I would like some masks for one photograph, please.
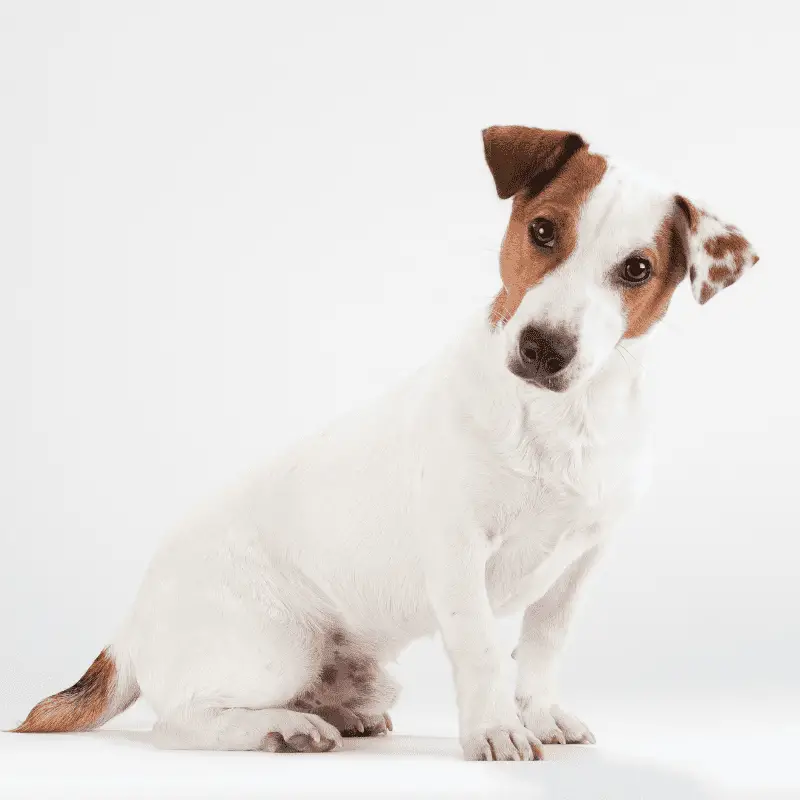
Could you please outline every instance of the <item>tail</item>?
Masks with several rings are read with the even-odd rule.
[[[83,676],[71,687],[42,701],[32,709],[23,723],[11,732],[26,733],[47,733],[85,731],[98,727],[129,707],[139,697],[139,689],[130,664],[123,662],[124,668],[118,669],[118,661],[107,647],[95,660]]]

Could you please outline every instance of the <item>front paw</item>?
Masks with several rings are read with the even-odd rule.
[[[542,756],[541,743],[533,733],[518,723],[512,723],[508,725],[498,725],[481,727],[461,736],[461,742],[466,760],[481,761],[527,761],[540,760]]]
[[[595,737],[585,724],[578,718],[564,711],[557,705],[541,705],[531,698],[523,698],[517,697],[518,714],[522,724],[545,744],[595,744]]]

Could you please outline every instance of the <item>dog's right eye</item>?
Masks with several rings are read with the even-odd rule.
[[[545,248],[552,248],[555,243],[556,234],[555,225],[552,221],[545,218],[536,218],[529,224],[529,233],[532,240],[537,246]]]

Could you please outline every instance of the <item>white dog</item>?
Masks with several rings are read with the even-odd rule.
[[[341,746],[341,736],[386,733],[397,687],[383,668],[412,640],[440,630],[454,670],[463,750],[468,759],[529,760],[541,757],[541,743],[594,742],[588,727],[555,703],[554,669],[578,590],[616,521],[636,496],[643,472],[640,354],[687,272],[695,298],[702,304],[758,260],[742,234],[685,200],[642,181],[589,148],[577,134],[520,127],[493,127],[484,131],[485,155],[501,198],[515,198],[499,261],[503,286],[488,310],[450,350],[369,410],[349,417],[292,450],[169,538],[149,569],[132,612],[115,639],[74,686],[37,704],[18,732],[76,731],[97,727],[143,695],[158,713],[153,739],[163,747],[319,751]],[[496,641],[495,616],[525,609],[516,653],[503,652]],[[615,350],[622,343],[636,358],[627,364]]]

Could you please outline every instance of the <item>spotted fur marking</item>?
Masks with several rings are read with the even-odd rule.
[[[343,631],[335,630],[328,638],[322,656],[321,666],[316,680],[292,699],[288,706],[292,710],[315,713],[339,729],[342,734],[354,736],[378,735],[391,729],[391,721],[385,711],[395,702],[397,694],[396,684],[374,657],[369,655]]]
[[[726,224],[710,213],[701,209],[682,197],[676,198],[688,221],[689,272],[693,295],[700,304],[704,304],[720,291],[736,282],[745,271],[757,263],[758,258],[752,246],[736,227]]]

